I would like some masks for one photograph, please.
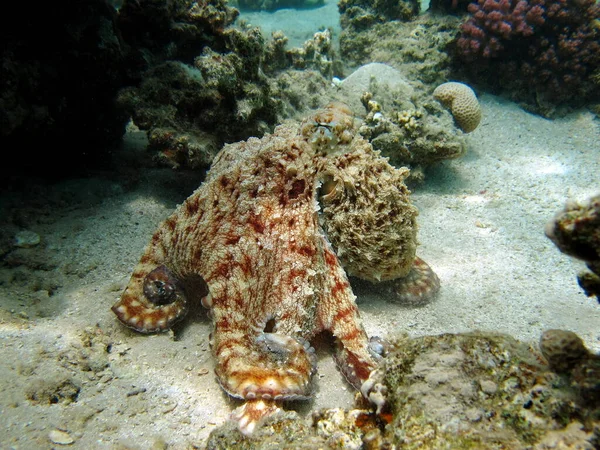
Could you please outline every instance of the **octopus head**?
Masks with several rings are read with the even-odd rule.
[[[316,150],[326,154],[335,150],[338,146],[349,144],[353,139],[355,135],[354,119],[351,111],[346,105],[339,103],[330,103],[325,108],[318,110],[315,114],[305,121],[302,127],[302,135]]]

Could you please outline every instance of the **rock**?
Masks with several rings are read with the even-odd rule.
[[[372,63],[362,66],[338,84],[339,88],[338,94],[335,96],[337,100],[342,101],[348,105],[354,114],[364,116],[366,112],[360,99],[365,91],[374,91],[372,83],[376,83],[381,87],[387,85],[386,91],[390,92],[399,93],[398,96],[408,99],[412,97],[414,93],[413,87],[408,83],[403,75],[396,69],[386,64],[378,63]]]
[[[41,241],[40,235],[32,231],[28,230],[22,230],[15,235],[14,242],[14,246],[21,248],[30,248],[38,245]]]
[[[70,435],[70,434],[64,431],[57,429],[53,429],[48,435],[48,437],[52,443],[60,445],[69,445],[75,443],[74,439]]]

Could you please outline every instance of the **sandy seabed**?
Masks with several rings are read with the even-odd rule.
[[[178,449],[201,447],[210,431],[227,420],[230,410],[238,405],[222,392],[214,376],[208,341],[210,323],[202,309],[195,310],[173,333],[145,336],[122,327],[109,309],[127,284],[130,274],[156,226],[194,189],[199,179],[187,179],[166,170],[142,169],[135,171],[64,182],[54,186],[4,196],[1,201],[5,238],[25,229],[38,233],[42,242],[30,248],[9,249],[0,272],[0,449],[45,449],[60,446],[52,442],[71,441],[72,449],[159,448]],[[529,114],[510,102],[485,94],[481,99],[484,118],[478,130],[467,136],[468,152],[463,158],[442,163],[428,171],[425,184],[414,190],[413,200],[420,210],[419,254],[440,276],[442,288],[436,301],[419,308],[397,305],[386,299],[359,292],[359,306],[368,334],[382,336],[405,331],[414,336],[474,330],[502,331],[524,341],[537,341],[544,329],[561,328],[577,332],[592,351],[600,351],[600,307],[594,299],[585,298],[575,279],[584,264],[560,253],[544,235],[544,226],[568,199],[584,199],[600,191],[600,122],[585,110],[554,121]],[[315,399],[294,406],[302,415],[320,407],[351,407],[354,393],[337,372],[327,345],[320,345]]]

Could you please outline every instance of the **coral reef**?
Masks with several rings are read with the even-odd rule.
[[[526,104],[538,113],[549,116],[557,113],[556,108],[562,105],[580,105],[598,99],[597,86],[592,79],[600,69],[600,6],[593,0],[574,1],[570,0],[479,0],[469,5],[470,18],[461,26],[461,33],[456,43],[456,57],[460,72],[465,72],[473,82],[490,86],[510,94],[511,98]]]
[[[600,303],[600,194],[582,202],[569,202],[563,211],[559,212],[546,226],[545,233],[563,253],[585,261],[591,272],[583,272],[578,275],[578,281],[587,296],[595,296]]]
[[[129,71],[133,69],[128,49],[122,40],[115,22],[117,13],[103,0],[91,0],[84,2],[39,3],[34,5],[21,2],[11,6],[11,12],[0,17],[0,35],[3,44],[0,53],[0,145],[3,149],[4,172],[0,184],[10,183],[11,177],[20,172],[47,177],[57,177],[72,172],[79,173],[84,167],[103,164],[107,160],[108,148],[119,142],[124,132],[128,116],[114,104],[114,98],[119,88],[128,81]]]
[[[317,33],[299,49],[286,50],[286,37],[276,32],[271,41],[266,43],[258,28],[239,28],[227,27],[236,16],[227,9],[212,26],[215,35],[207,37],[205,32],[198,36],[192,33],[193,43],[185,47],[185,53],[174,50],[170,60],[153,65],[144,75],[139,85],[124,89],[119,96],[119,102],[131,115],[135,124],[148,133],[149,147],[158,162],[177,168],[207,168],[223,143],[237,141],[252,136],[260,136],[269,131],[284,118],[306,109],[321,106],[315,102],[333,74],[335,56],[331,42],[331,33],[327,30]],[[206,18],[194,16],[194,30],[202,25]],[[156,50],[156,58],[160,59],[161,52]],[[179,44],[166,45],[177,49]]]
[[[456,158],[462,156],[466,149],[466,144],[456,133],[451,115],[445,116],[446,111],[438,105],[433,106],[434,102],[412,102],[400,101],[392,103],[391,111],[385,111],[379,102],[372,100],[366,100],[373,95],[367,91],[363,97],[368,113],[359,132],[372,143],[373,147],[389,158],[391,163],[396,166],[407,166],[411,168],[410,177],[411,182],[423,182],[425,168],[441,160]]]
[[[465,133],[469,133],[475,130],[479,124],[481,119],[481,109],[474,91],[468,86],[462,83],[452,82],[448,82],[437,87],[434,91],[433,96],[445,106],[449,108],[457,124]]]
[[[293,48],[285,52],[285,58],[288,62],[287,66],[290,66],[295,69],[312,69],[323,75],[326,79],[330,80],[333,76],[341,71],[340,63],[337,59],[332,40],[332,34],[330,29],[314,33],[313,38],[305,42],[302,47]],[[270,58],[273,60],[267,64],[270,71],[274,72],[272,66],[277,63],[275,58]],[[274,39],[278,36],[275,33]]]
[[[235,9],[228,6],[226,0],[210,0],[200,3],[190,0],[175,0],[167,2],[160,0],[124,0],[120,8],[117,20],[122,37],[132,48],[132,58],[135,58],[143,71],[167,60],[181,61],[191,63],[207,46],[215,51],[224,50],[226,42],[224,35],[240,13]]]
[[[407,166],[411,169],[410,182],[422,181],[425,168],[440,160],[459,157],[465,152],[466,147],[464,137],[454,124],[451,114],[421,87],[414,87],[401,72],[388,65],[373,63],[361,67],[336,86],[336,90],[332,95],[337,99],[345,99],[351,103],[354,112],[358,113],[361,109],[366,116],[358,132],[397,167]]]
[[[372,23],[367,27],[356,21],[360,18],[349,15],[351,8],[342,12],[341,22],[342,30],[340,37],[340,53],[346,63],[355,66],[375,62],[386,63],[398,69],[410,80],[418,80],[431,89],[451,78],[451,59],[446,50],[453,41],[462,21],[456,16],[435,16],[431,14],[419,15],[408,21],[394,20],[390,18]]]
[[[352,28],[356,30],[364,30],[378,23],[384,23],[390,21],[401,20],[406,21],[412,19],[419,13],[420,7],[420,2],[412,0],[403,0],[399,1],[387,0],[377,0],[373,1],[359,0],[341,0],[338,4],[338,8],[341,15],[341,25],[343,29]]]
[[[125,89],[119,94],[119,102],[132,116],[134,122],[140,129],[148,131],[149,145],[162,158],[170,160],[172,166],[207,167],[222,144],[225,137],[233,141],[244,138],[251,134],[261,134],[268,130],[266,123],[274,123],[276,107],[269,93],[269,86],[264,78],[260,79],[258,62],[263,45],[262,36],[257,28],[246,33],[232,29],[226,35],[234,48],[229,53],[219,54],[207,47],[195,60],[193,66],[176,61],[169,61],[158,65],[147,72],[139,86]],[[254,52],[255,60],[250,56],[244,59],[240,55],[245,52]]]
[[[370,273],[353,259],[347,259],[348,264],[374,279],[408,274],[415,259],[415,208],[410,205],[402,180],[406,173],[393,168],[355,131],[353,118],[343,105],[333,104],[309,117],[301,124],[291,122],[277,127],[273,134],[226,146],[216,157],[204,183],[156,231],[134,271],[128,286],[112,310],[123,324],[140,332],[166,331],[187,314],[189,302],[196,296],[210,312],[214,327],[211,344],[216,363],[215,371],[221,387],[232,396],[245,401],[233,414],[243,433],[251,433],[263,418],[279,411],[279,402],[310,397],[317,362],[309,341],[323,331],[330,332],[337,340],[336,362],[347,380],[380,409],[383,401],[380,384],[371,382],[370,375],[380,358],[379,345],[370,342],[360,320],[355,298],[342,265],[320,227],[315,201],[318,187],[323,183],[324,220],[328,221],[328,207],[339,206],[346,230],[337,225],[332,226],[340,254],[354,256],[357,261],[383,233],[398,234],[398,238],[388,237],[383,244],[400,248],[377,247],[385,258],[372,261]],[[364,215],[370,228],[350,229],[349,219],[353,214]],[[354,183],[363,181],[371,170],[381,179],[358,192]],[[366,197],[355,204],[362,209],[350,210],[347,204],[357,193]],[[419,276],[428,272],[419,271],[416,278],[408,278],[410,283],[420,282]],[[389,268],[395,264],[402,264],[400,272]],[[355,239],[354,232],[366,234]],[[392,180],[398,185],[385,185]]]
[[[297,9],[314,8],[324,5],[324,0],[235,0],[230,3],[234,6],[240,8],[243,12],[244,10],[255,11],[262,10],[265,11],[272,11],[285,8],[293,8]]]
[[[430,11],[436,14],[447,14],[458,15],[460,16],[464,14],[468,11],[468,5],[472,2],[468,0],[431,0],[429,6],[429,11]]]
[[[229,424],[212,432],[208,442],[208,449],[272,448],[277,445],[292,449],[312,448],[361,448],[370,449],[393,448],[413,449],[530,448],[538,450],[553,448],[577,448],[593,450],[600,437],[600,404],[596,401],[590,401],[577,378],[551,372],[537,349],[505,335],[485,333],[465,333],[413,338],[403,335],[391,339],[382,367],[378,372],[388,389],[389,409],[378,416],[360,408],[360,399],[356,409],[345,411],[337,409],[320,411],[303,421],[295,414],[278,415],[271,418],[252,440],[242,437]],[[589,360],[597,361],[596,356],[590,355]]]

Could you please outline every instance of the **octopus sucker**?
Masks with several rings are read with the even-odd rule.
[[[280,411],[279,402],[260,399],[247,401],[241,406],[234,410],[231,417],[238,422],[238,426],[241,432],[245,435],[251,435],[256,428],[265,418]]]
[[[209,338],[217,380],[226,393],[245,402],[231,414],[242,432],[249,435],[265,417],[279,410],[281,401],[307,399],[311,395],[317,359],[310,343],[320,333],[332,334],[336,341],[335,361],[347,380],[380,410],[385,400],[385,389],[373,377],[382,353],[365,332],[347,274],[373,281],[404,279],[421,283],[422,277],[413,279],[411,273],[426,273],[416,256],[416,212],[403,181],[409,169],[395,169],[356,132],[355,121],[347,107],[335,103],[319,111],[301,123],[286,123],[263,137],[224,146],[216,156],[203,184],[158,227],[133,273],[129,284],[112,310],[123,324],[143,333],[166,331],[187,314],[188,302],[198,300],[206,308],[214,326]]]

